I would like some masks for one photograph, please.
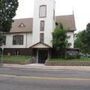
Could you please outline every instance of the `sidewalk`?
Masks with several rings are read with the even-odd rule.
[[[25,65],[13,64],[3,64],[3,67],[8,68],[6,67],[11,68],[25,68],[38,69],[51,70],[73,70],[86,71],[90,71],[90,66],[46,66],[43,64],[29,64]]]

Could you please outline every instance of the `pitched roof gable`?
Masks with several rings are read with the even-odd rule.
[[[44,43],[39,42],[35,44],[30,47],[31,48],[52,48],[52,47]]]
[[[76,30],[75,22],[74,15],[66,15],[62,16],[56,16],[56,21],[57,23],[61,23],[63,26],[65,30],[68,30],[72,31]]]
[[[12,27],[10,31],[10,33],[18,33],[23,32],[21,33],[26,32],[32,32],[33,28],[33,18],[26,18],[22,19],[15,19],[13,23],[12,22]],[[56,22],[58,23],[62,23],[64,27],[65,30],[73,31],[76,30],[75,23],[74,15],[66,15],[64,16],[56,16]],[[22,23],[24,26],[25,27],[19,27]]]
[[[10,31],[11,33],[16,32],[32,32],[33,24],[33,19],[31,18],[26,18],[22,19],[15,19],[13,23],[12,22],[12,27]],[[20,26],[23,25],[25,26]]]

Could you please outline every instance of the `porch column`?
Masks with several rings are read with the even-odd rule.
[[[50,57],[50,53],[48,48],[48,61]]]
[[[36,63],[38,63],[38,54],[39,52],[37,48],[37,54],[36,59]]]

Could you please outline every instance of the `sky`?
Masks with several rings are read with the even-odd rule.
[[[75,20],[77,32],[80,31],[84,30],[86,27],[86,26],[90,21],[90,0],[55,0],[56,2],[56,13],[55,11],[56,16],[59,15],[69,15],[74,14],[75,18]],[[34,0],[18,0],[19,2],[19,6],[17,11],[16,12],[15,20],[17,17],[17,19],[20,18],[28,18],[33,17],[34,11]]]

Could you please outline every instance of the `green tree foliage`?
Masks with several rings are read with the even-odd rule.
[[[3,37],[1,33],[0,34],[0,46],[1,46],[3,41]]]
[[[13,19],[12,18],[16,15],[15,11],[16,12],[18,5],[18,1],[16,0],[0,0],[0,31],[5,32],[9,32],[13,21]]]
[[[86,43],[87,45],[86,44],[87,48],[87,52],[90,53],[90,22],[87,26],[86,33]]]
[[[89,22],[86,28],[87,29],[83,31],[78,33],[77,35],[77,39],[75,41],[75,48],[80,48],[80,49],[82,53],[89,53],[90,55],[90,24]]]
[[[3,41],[3,34],[5,34],[1,32],[9,32],[11,28],[13,20],[13,18],[16,14],[16,11],[18,7],[18,1],[16,0],[0,0],[0,45],[2,45]]]
[[[66,31],[64,29],[62,24],[61,24],[57,25],[57,26],[52,35],[53,35],[53,41],[52,39],[53,47],[53,48],[57,50],[57,51],[64,52],[62,53],[64,56],[65,52],[65,49],[67,45],[67,38]]]
[[[76,33],[76,39],[74,45],[75,43],[75,48],[79,48],[82,47],[82,43],[83,45],[82,41],[82,37],[84,33],[84,31],[81,32],[80,31],[77,35]]]
[[[53,33],[53,42],[52,40],[53,44],[53,47],[57,49],[58,50],[66,48],[66,39],[67,37],[66,32],[63,28],[61,24],[60,26],[57,26]]]

